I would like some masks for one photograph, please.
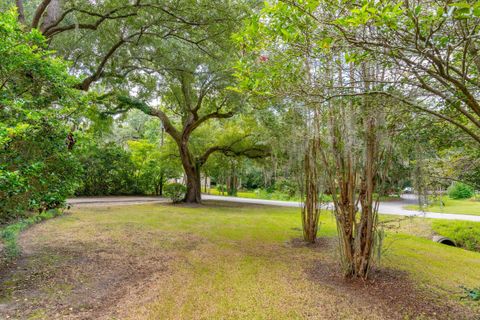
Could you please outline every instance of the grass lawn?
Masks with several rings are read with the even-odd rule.
[[[480,215],[480,201],[473,199],[455,200],[447,197],[442,198],[445,206],[440,206],[438,202],[434,203],[424,209],[433,212],[448,213],[459,214],[476,215]],[[418,205],[410,205],[405,207],[406,209],[415,210],[419,210]]]
[[[455,221],[439,220],[435,220],[432,224],[432,230],[438,234],[448,237],[455,241],[456,245],[474,251],[480,251],[480,223],[474,223],[467,221]]]
[[[260,190],[256,191],[249,190],[247,191],[238,191],[236,196],[242,198],[249,198],[269,200],[294,201],[302,201],[299,196],[295,196],[291,197],[287,194],[276,191],[271,193],[269,193],[264,190]],[[400,197],[396,195],[392,195],[388,196],[384,196],[380,197],[380,201],[395,201],[400,199]],[[209,194],[214,195],[222,195],[222,193],[215,188],[211,188],[209,191]],[[332,200],[330,195],[323,195],[324,201],[331,202]],[[229,196],[225,191],[223,196]]]
[[[237,193],[237,197],[246,198],[259,198],[257,194],[253,191],[238,191]],[[222,193],[218,190],[216,188],[212,188],[209,190],[209,194],[214,195],[222,195]],[[228,195],[225,191],[223,195],[227,196]]]
[[[0,314],[18,319],[297,319],[479,319],[480,307],[477,303],[460,300],[462,292],[459,286],[480,287],[480,253],[444,246],[416,236],[429,226],[410,219],[399,223],[397,228],[388,231],[379,270],[371,274],[374,281],[353,283],[342,280],[337,263],[336,230],[333,217],[328,213],[321,217],[320,242],[315,246],[301,243],[301,228],[298,209],[217,202],[208,202],[200,207],[163,204],[76,207],[66,215],[34,226],[23,233],[19,241],[24,253],[15,264],[2,267],[0,282]]]
[[[269,200],[292,201],[301,201],[300,196],[290,196],[284,193],[276,191],[270,193],[265,190],[245,190],[241,191],[238,191],[236,197],[245,198],[249,198]],[[211,188],[208,194],[215,195],[222,195],[222,193],[215,188]],[[224,197],[229,195],[225,192],[224,192]]]

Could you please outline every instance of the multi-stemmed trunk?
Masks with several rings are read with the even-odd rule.
[[[332,194],[338,233],[340,254],[344,275],[349,278],[367,278],[373,262],[377,221],[378,203],[373,199],[380,162],[380,136],[382,117],[368,99],[364,99],[361,108],[349,103],[330,104],[325,116],[328,120],[328,128],[329,140],[324,139],[322,146],[319,153],[326,171],[325,177]]]
[[[378,165],[375,163],[377,152],[377,147],[376,126],[375,119],[369,117],[365,122],[365,141],[365,161],[361,183],[359,198],[361,209],[361,213],[360,221],[356,224],[355,249],[354,262],[355,266],[354,269],[357,275],[363,278],[367,277],[370,268],[374,246],[374,235],[376,231],[378,206],[376,208],[377,202],[373,200],[373,195],[375,188],[376,180],[375,167]]]
[[[345,277],[366,279],[371,268],[374,249],[378,207],[373,198],[376,182],[376,169],[378,165],[378,139],[376,135],[376,120],[370,116],[363,120],[365,132],[364,147],[363,153],[365,155],[361,170],[355,162],[355,157],[360,156],[349,150],[342,150],[341,139],[336,140],[333,151],[338,153],[336,166],[337,176],[335,180],[331,180],[332,185],[337,182],[339,194],[333,194],[337,223],[337,227],[340,240],[340,248]],[[357,211],[360,217],[357,218]]]

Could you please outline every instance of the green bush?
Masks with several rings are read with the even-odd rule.
[[[276,191],[280,192],[280,193],[288,195],[289,198],[295,197],[299,192],[298,193],[298,188],[297,184],[293,181],[287,179],[281,178],[282,179],[278,179],[275,183],[275,187]]]
[[[83,107],[83,96],[72,87],[79,81],[69,75],[67,65],[48,48],[48,42],[37,29],[27,30],[19,23],[16,11],[12,10],[0,10],[0,59],[1,63],[0,84],[0,224],[4,224],[26,216],[32,212],[42,212],[62,205],[78,186],[81,167],[71,153],[73,145],[71,138],[72,115],[78,116],[77,111]]]
[[[226,185],[220,184],[219,183],[216,187],[217,191],[222,192],[226,192],[227,190]]]
[[[81,187],[77,189],[76,194],[82,196],[126,195],[127,194],[135,194],[137,190],[134,176],[135,170],[133,163],[130,158],[130,154],[122,147],[114,143],[98,144],[94,142],[82,141],[74,151],[82,167],[82,182]]]
[[[175,203],[181,202],[184,199],[186,191],[186,187],[183,185],[179,183],[172,183],[167,185],[166,184],[164,192],[166,196],[167,196]]]
[[[79,184],[81,169],[79,163],[68,149],[64,142],[67,132],[46,124],[41,126],[30,125],[25,135],[19,136],[9,135],[9,142],[4,146],[0,145],[0,194],[0,223],[4,224],[27,215],[31,212],[39,212],[63,206],[67,197],[71,196]]]
[[[448,189],[448,196],[453,199],[466,199],[471,198],[474,194],[474,190],[472,187],[460,182],[455,182],[455,183],[451,185]]]
[[[451,238],[459,246],[464,248],[468,250],[476,251],[480,251],[480,223],[465,221],[452,221],[434,220],[432,223],[432,227],[433,231],[439,234]]]

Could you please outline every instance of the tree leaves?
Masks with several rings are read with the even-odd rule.
[[[43,210],[60,205],[76,186],[78,170],[77,164],[68,151],[65,141],[69,128],[68,121],[73,119],[73,115],[83,104],[81,97],[71,86],[75,82],[75,78],[70,76],[67,71],[66,63],[52,55],[52,51],[46,50],[46,41],[37,30],[24,31],[17,21],[14,9],[0,13],[0,87],[0,181],[0,222],[4,222],[25,213],[26,210]]]

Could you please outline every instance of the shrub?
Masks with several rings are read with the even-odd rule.
[[[179,183],[172,183],[167,185],[166,184],[164,192],[166,196],[167,196],[175,203],[181,202],[184,199],[186,191],[186,187],[183,185]]]
[[[480,223],[471,222],[467,221],[450,221],[434,220],[432,223],[432,227],[433,231],[439,234],[450,238],[455,241],[456,244],[468,250],[476,251],[480,251]]]
[[[290,197],[294,197],[298,192],[298,187],[296,183],[290,180],[286,179],[278,179],[275,184],[275,189],[280,192],[286,194]]]
[[[71,88],[79,81],[69,75],[68,66],[48,48],[48,42],[37,29],[25,30],[19,23],[16,10],[0,10],[0,59],[1,63],[0,84],[0,225],[26,216],[32,212],[41,212],[62,205],[67,197],[73,193],[79,182],[80,166],[71,153],[73,142],[70,138],[72,121],[77,115],[78,110],[83,109],[83,96]]]
[[[218,184],[216,187],[217,191],[222,192],[226,192],[227,190],[226,185]]]
[[[135,169],[129,153],[123,147],[119,146],[114,143],[100,144],[88,141],[83,141],[75,151],[78,159],[81,164],[83,173],[82,176],[82,183],[81,188],[77,189],[76,194],[88,196],[113,195],[126,194],[134,194],[136,190]]]
[[[453,199],[466,199],[471,198],[474,194],[474,190],[472,187],[460,182],[456,182],[450,186],[448,190],[448,196]]]

